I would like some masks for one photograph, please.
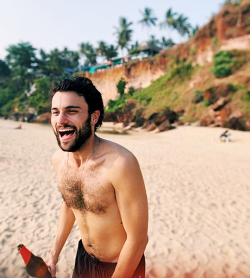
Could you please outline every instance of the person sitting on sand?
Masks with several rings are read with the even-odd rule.
[[[229,142],[230,138],[231,138],[231,134],[228,133],[228,130],[227,130],[220,135],[220,140],[223,142]]]
[[[134,155],[122,146],[99,137],[95,134],[96,130],[102,123],[104,112],[102,97],[89,78],[81,77],[70,79],[65,79],[55,87],[52,99],[51,115],[51,123],[60,149],[53,154],[52,162],[58,177],[59,188],[63,198],[56,235],[51,250],[44,260],[52,272],[52,277],[56,276],[56,265],[59,255],[76,219],[80,231],[81,239],[78,246],[73,274],[73,278],[111,277],[116,278],[145,278],[145,258],[143,254],[147,245],[148,209],[146,191],[139,165]]]
[[[22,129],[22,126],[21,125],[17,125],[19,126],[15,127],[15,129]]]

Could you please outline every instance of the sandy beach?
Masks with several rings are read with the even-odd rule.
[[[149,205],[149,242],[146,250],[147,278],[181,277],[186,278],[196,277],[215,278],[237,278],[250,277],[250,133],[231,130],[232,142],[223,144],[218,138],[225,129],[184,126],[173,130],[159,134],[143,132],[135,132],[131,135],[117,135],[98,133],[101,137],[121,144],[135,154],[141,166],[146,186]],[[22,123],[22,129],[13,129],[21,123],[10,121],[0,120],[0,171],[1,175],[0,186],[0,241],[1,245],[0,260],[0,278],[27,278],[22,259],[17,250],[18,244],[22,243],[36,255],[44,257],[50,249],[56,231],[58,214],[62,201],[51,162],[52,155],[58,147],[51,126]],[[80,235],[75,225],[59,258],[57,278],[70,278],[74,266],[75,254]]]

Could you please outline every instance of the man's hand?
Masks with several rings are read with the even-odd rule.
[[[49,270],[51,273],[51,275],[53,278],[56,277],[56,265],[58,261],[58,258],[51,253],[51,250],[47,255],[45,259],[44,260],[44,261],[47,265],[49,269]]]

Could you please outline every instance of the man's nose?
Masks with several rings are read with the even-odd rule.
[[[57,124],[60,125],[67,123],[68,123],[68,119],[66,115],[64,114],[66,113],[60,113],[57,118]]]

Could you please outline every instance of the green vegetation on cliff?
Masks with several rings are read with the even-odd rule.
[[[109,101],[109,109],[105,112],[113,112],[117,109],[121,107],[129,100],[134,99],[138,103],[138,107],[144,108],[147,116],[151,113],[161,109],[161,108],[174,106],[180,103],[185,103],[186,101],[185,95],[182,90],[183,86],[189,81],[193,74],[199,71],[199,67],[197,66],[193,67],[190,62],[188,62],[183,58],[180,62],[178,59],[174,59],[170,64],[167,74],[152,82],[152,84],[147,88],[136,91],[132,94],[127,94],[123,97],[120,96],[116,101]]]
[[[225,122],[235,118],[245,122],[249,121],[250,130],[250,74],[249,52],[236,50],[230,51],[221,51],[223,43],[228,44],[225,49],[233,49],[231,41],[226,41],[231,38],[237,38],[250,33],[250,0],[243,1],[227,1],[218,15],[214,16],[208,24],[193,33],[186,17],[175,13],[170,8],[166,13],[164,22],[160,22],[161,28],[177,29],[181,35],[189,34],[192,38],[187,42],[174,47],[172,42],[163,38],[161,45],[170,48],[160,52],[157,56],[141,62],[134,60],[124,64],[124,67],[119,69],[123,77],[117,84],[118,99],[109,101],[109,107],[106,112],[119,114],[116,120],[126,122],[137,120],[142,124],[146,120],[155,118],[155,114],[169,115],[173,112],[179,115],[179,121],[183,123],[199,121],[203,125],[223,126]],[[38,58],[36,50],[28,42],[10,46],[7,50],[8,54],[4,61],[0,60],[0,116],[12,116],[17,112],[23,115],[33,110],[37,114],[49,111],[52,84],[66,77],[71,77],[76,73],[82,76],[84,73],[79,72],[79,61],[80,55],[84,55],[86,64],[90,65],[96,62],[97,55],[109,59],[117,54],[116,48],[101,41],[96,49],[89,43],[82,43],[79,52],[71,51],[66,48],[61,51],[55,49],[46,54],[41,48]],[[132,23],[122,18],[116,32],[120,48],[128,47],[132,32]],[[136,90],[132,87],[127,88],[129,83],[144,86],[145,76],[139,76],[144,74],[149,78],[154,77],[157,72],[166,74],[154,81],[147,88]],[[148,27],[157,21],[151,9],[146,8],[141,23]],[[118,68],[106,73],[113,78],[105,80],[116,80],[115,75]],[[138,45],[136,41],[134,45],[130,44],[131,52],[138,53]],[[150,44],[160,44],[160,40],[151,35]],[[97,72],[94,76],[88,75],[95,82],[97,78],[102,78],[102,73]],[[213,62],[209,63],[211,59],[211,50],[214,54]],[[127,113],[126,118],[122,116]],[[131,112],[131,116],[127,115]]]
[[[247,62],[246,57],[247,56],[245,52],[241,52],[236,50],[231,52],[227,51],[220,51],[214,55],[214,67],[212,68],[212,72],[217,78],[221,78],[226,77],[237,71],[237,70],[241,68],[243,64]]]
[[[121,119],[121,113],[125,113],[126,108],[122,108],[128,106],[133,102],[136,109],[145,120],[149,119],[153,114],[162,112],[167,108],[180,113],[180,118],[183,123],[187,122],[191,123],[200,120],[204,125],[217,124],[221,126],[233,117],[238,117],[243,125],[250,117],[250,77],[249,79],[250,65],[249,61],[250,51],[222,51],[215,53],[213,62],[202,67],[198,66],[193,66],[190,61],[174,59],[169,63],[167,74],[152,82],[150,86],[144,89],[137,90],[132,94],[126,94],[116,100],[110,102],[110,108],[105,112],[114,112],[119,114]],[[219,64],[225,66],[230,69],[224,76],[225,70],[217,69]],[[136,121],[135,111],[132,120]],[[224,74],[217,74],[221,71]]]

